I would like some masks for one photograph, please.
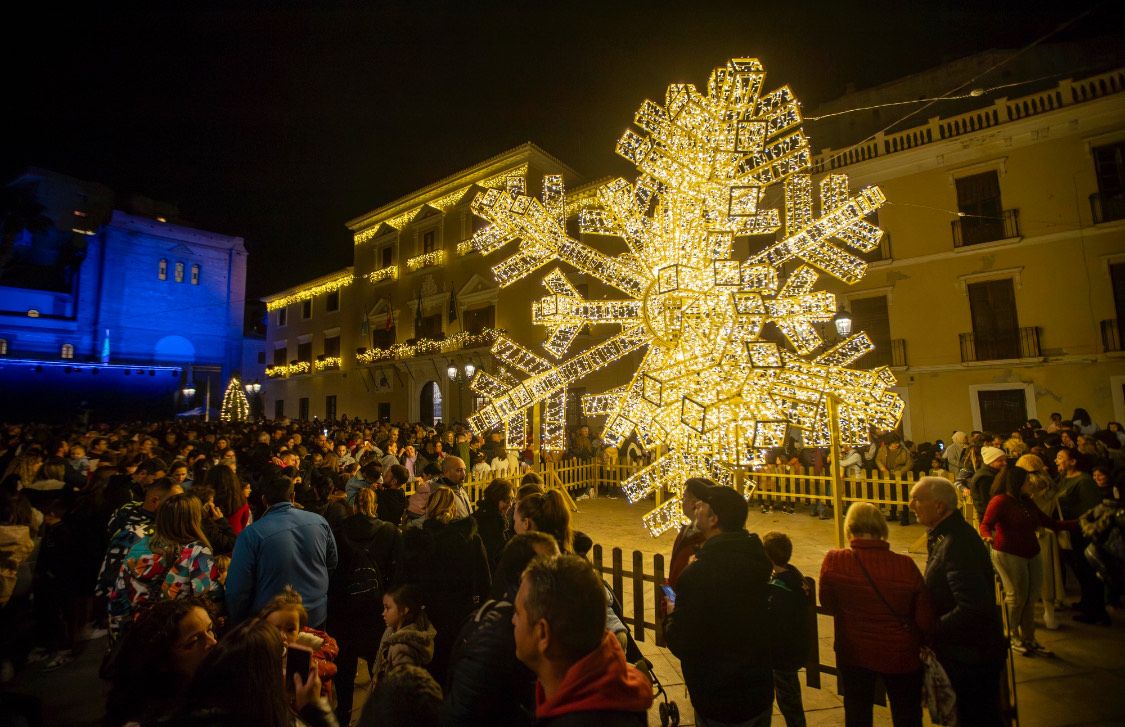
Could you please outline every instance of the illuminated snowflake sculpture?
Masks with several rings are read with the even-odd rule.
[[[735,469],[760,464],[763,451],[783,444],[790,426],[801,430],[806,446],[830,444],[827,396],[837,397],[842,442],[866,442],[870,426],[892,429],[903,412],[903,403],[891,390],[896,380],[888,369],[858,370],[846,367],[874,347],[862,331],[828,348],[816,329],[837,314],[835,295],[814,289],[822,271],[849,285],[863,279],[867,264],[854,254],[876,248],[883,231],[864,220],[886,200],[877,186],[851,194],[846,175],[829,174],[819,182],[819,215],[814,213],[809,142],[800,128],[800,106],[787,86],[763,95],[764,70],[756,59],[736,59],[712,71],[705,96],[690,83],[669,86],[663,106],[646,100],[634,118],[644,135],[627,130],[616,149],[641,172],[633,185],[620,178],[602,186],[578,219],[583,233],[619,237],[628,251],[612,257],[569,237],[565,228],[566,200],[561,177],[546,177],[541,201],[525,194],[519,182],[478,194],[472,211],[492,223],[474,235],[472,248],[487,255],[518,239],[518,250],[492,269],[501,287],[527,276],[554,261],[562,261],[624,293],[620,300],[584,300],[558,266],[542,278],[549,295],[533,303],[533,320],[549,331],[543,348],[562,362],[554,363],[501,336],[492,353],[525,377],[479,373],[473,386],[488,402],[469,419],[476,432],[507,426],[509,443],[522,443],[526,409],[544,402],[544,448],[562,449],[566,387],[628,353],[644,351],[629,384],[582,400],[586,415],[606,415],[606,443],[619,446],[633,432],[646,449],[666,448],[658,460],[623,483],[632,503],[662,487],[679,494],[686,476],[707,475],[721,484],[733,484]],[[678,495],[643,517],[653,536],[682,523]],[[566,357],[575,336],[586,324],[618,326],[618,333],[585,351]],[[785,210],[766,206],[771,187]]]

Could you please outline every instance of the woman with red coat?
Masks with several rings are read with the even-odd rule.
[[[933,626],[934,612],[922,575],[911,557],[890,551],[887,523],[881,512],[871,503],[856,503],[848,511],[844,525],[851,547],[829,551],[823,561],[819,581],[821,603],[834,617],[838,678],[844,693],[845,723],[848,727],[871,726],[876,677],[881,677],[887,689],[894,727],[921,726],[922,667],[919,656],[924,636]]]

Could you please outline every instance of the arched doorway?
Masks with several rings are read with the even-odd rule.
[[[436,381],[428,381],[421,389],[419,404],[420,421],[427,426],[431,426],[443,420],[443,402],[440,388]]]

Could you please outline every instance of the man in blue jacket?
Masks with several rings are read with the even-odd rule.
[[[338,558],[335,540],[327,522],[322,516],[296,508],[292,501],[294,489],[293,481],[284,477],[278,477],[267,482],[259,489],[267,511],[241,533],[236,542],[226,582],[226,604],[232,625],[242,621],[256,613],[288,584],[301,595],[309,616],[309,626],[322,629],[326,620],[329,571],[336,567]]]

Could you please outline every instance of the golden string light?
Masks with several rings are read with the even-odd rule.
[[[413,358],[417,356],[456,351],[461,349],[478,347],[492,344],[503,332],[497,329],[485,328],[479,333],[459,332],[444,339],[421,339],[413,344],[399,343],[386,348],[372,348],[356,355],[357,364],[368,365],[382,361]]]
[[[616,447],[633,434],[646,449],[662,448],[662,457],[623,484],[632,503],[663,487],[678,494],[688,475],[707,475],[724,485],[734,482],[734,470],[760,465],[767,449],[783,445],[792,430],[799,430],[807,447],[830,444],[827,397],[837,397],[842,440],[853,444],[867,440],[869,428],[893,429],[904,410],[891,371],[847,368],[874,347],[863,332],[829,347],[819,332],[837,313],[835,295],[816,288],[822,273],[850,285],[863,278],[867,265],[856,253],[876,248],[883,231],[866,220],[886,199],[877,186],[851,192],[846,175],[827,175],[814,191],[809,141],[801,129],[801,107],[788,86],[763,94],[764,69],[756,59],[735,59],[713,70],[704,93],[691,84],[669,85],[663,105],[647,100],[634,116],[640,132],[626,131],[616,149],[641,172],[634,183],[615,178],[584,195],[581,205],[568,204],[560,176],[546,177],[540,199],[528,196],[519,183],[480,192],[472,202],[473,212],[491,223],[473,235],[473,249],[487,256],[518,240],[516,249],[492,268],[496,281],[504,287],[561,261],[621,292],[621,298],[585,301],[558,266],[541,278],[548,295],[532,302],[533,321],[548,330],[544,348],[557,364],[500,335],[492,354],[524,378],[479,376],[475,389],[488,402],[468,419],[478,433],[524,420],[527,408],[544,404],[544,449],[562,448],[566,389],[576,381],[628,354],[640,352],[640,362],[627,385],[583,399],[585,410],[606,415],[605,442]],[[610,256],[567,235],[567,209],[578,210],[581,232],[620,238],[628,252]],[[677,495],[644,517],[654,536],[682,522]],[[585,326],[612,326],[620,332],[581,353],[568,354],[578,330]]]
[[[385,267],[369,273],[365,276],[368,281],[372,283],[376,283],[385,280],[393,280],[398,278],[398,265],[389,265]]]
[[[291,304],[315,297],[319,295],[330,293],[350,285],[354,281],[354,276],[350,271],[326,280],[316,281],[282,297],[267,301],[267,311],[273,311],[285,307]]]
[[[424,267],[440,265],[444,262],[444,250],[439,249],[431,252],[422,254],[408,259],[406,263],[407,270],[414,271]]]

